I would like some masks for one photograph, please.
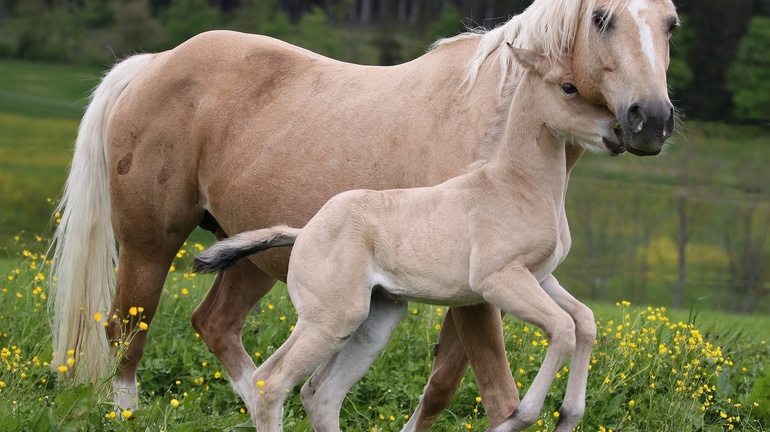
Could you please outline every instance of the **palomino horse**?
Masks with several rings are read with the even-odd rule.
[[[563,362],[572,355],[571,368],[557,431],[571,431],[583,415],[591,349],[597,333],[592,311],[569,294],[551,274],[568,253],[571,243],[564,202],[568,178],[566,137],[575,145],[617,154],[621,145],[614,136],[614,115],[604,106],[594,105],[577,95],[570,72],[560,62],[530,51],[518,50],[513,53],[526,70],[514,96],[500,147],[490,161],[476,170],[432,187],[380,191],[358,190],[344,192],[331,199],[301,230],[282,226],[246,232],[219,242],[196,259],[196,270],[223,271],[239,259],[265,249],[294,243],[287,276],[288,290],[299,318],[288,340],[256,370],[251,381],[257,383],[257,398],[249,408],[258,431],[282,431],[282,409],[289,390],[338,351],[357,344],[356,351],[378,350],[378,343],[356,334],[363,325],[365,333],[396,327],[411,301],[458,306],[488,302],[547,331],[550,341],[542,367],[518,407],[495,431],[519,431],[536,422],[548,391]],[[339,431],[339,424],[331,416],[307,410],[315,431]],[[391,300],[370,313],[370,303],[375,291]],[[303,404],[317,407],[315,394],[303,399]]]
[[[671,0],[536,0],[524,13],[486,34],[469,33],[446,41],[415,61],[392,67],[366,67],[338,62],[267,37],[220,31],[204,33],[165,53],[134,55],[115,66],[96,89],[80,126],[71,168],[59,209],[63,217],[55,235],[53,317],[55,357],[53,367],[66,363],[71,348],[78,362],[66,374],[79,382],[105,377],[111,362],[108,339],[117,340],[138,323],[128,312],[132,306],[144,307],[143,320],[149,324],[155,313],[167,272],[178,249],[197,224],[213,231],[217,237],[280,223],[302,226],[335,193],[362,187],[377,189],[433,185],[466,171],[472,163],[493,153],[510,104],[512,63],[508,50],[499,50],[506,42],[555,57],[571,56],[576,88],[585,99],[608,106],[618,117],[629,152],[655,155],[673,130],[673,110],[667,95],[668,36],[677,19]],[[456,388],[468,362],[462,343],[468,349],[491,422],[503,421],[510,412],[515,395],[504,354],[499,319],[493,307],[479,306],[450,310],[441,333],[436,365],[417,414],[411,418],[418,429],[430,424]],[[249,404],[252,400],[250,378],[257,367],[241,345],[240,333],[248,311],[287,271],[288,251],[275,250],[261,254],[256,265],[245,260],[217,276],[206,298],[193,314],[193,325],[226,370],[236,391]],[[112,383],[119,407],[136,408],[136,372],[149,332],[139,332],[130,341]],[[110,309],[107,336],[91,316]],[[485,339],[470,336],[482,327]]]

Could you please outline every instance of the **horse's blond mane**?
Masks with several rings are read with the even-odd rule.
[[[475,29],[451,38],[442,39],[433,44],[431,50],[455,42],[471,38],[480,38],[476,52],[467,65],[465,80],[468,88],[472,87],[484,62],[496,51],[501,73],[499,89],[502,94],[508,77],[516,74],[517,69],[510,50],[497,50],[508,43],[515,47],[537,51],[553,59],[565,61],[571,56],[581,19],[591,19],[598,0],[535,0],[524,12],[515,16],[502,25],[491,30]],[[607,9],[610,16],[629,0],[610,0]],[[585,30],[591,26],[584,26]]]

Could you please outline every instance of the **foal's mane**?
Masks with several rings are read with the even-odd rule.
[[[431,46],[431,50],[462,40],[473,38],[480,38],[476,52],[467,64],[465,82],[470,90],[475,82],[482,65],[496,50],[501,74],[499,86],[499,93],[504,96],[508,89],[509,77],[519,75],[518,68],[509,49],[497,49],[509,44],[517,48],[533,50],[543,54],[552,59],[564,61],[571,58],[581,19],[591,20],[598,0],[535,0],[527,9],[520,14],[512,17],[509,21],[491,30],[473,29],[467,32],[450,38],[440,39]],[[610,16],[629,0],[610,0],[605,10]],[[591,29],[591,25],[584,25],[583,30]]]

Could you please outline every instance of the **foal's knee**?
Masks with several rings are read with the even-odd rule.
[[[575,313],[573,317],[575,322],[576,332],[576,343],[584,345],[592,345],[596,338],[597,330],[594,315],[591,309],[586,306],[582,305],[582,306],[577,313]]]
[[[575,323],[571,317],[565,313],[554,323],[549,332],[550,344],[558,355],[565,358],[572,354],[576,346],[576,327]]]

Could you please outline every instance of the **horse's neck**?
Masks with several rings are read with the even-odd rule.
[[[451,125],[441,130],[433,129],[432,134],[443,134],[442,140],[438,140],[438,152],[448,152],[447,143],[455,143],[473,151],[473,160],[467,161],[477,167],[491,160],[499,147],[500,139],[504,132],[515,86],[512,82],[500,92],[501,71],[498,63],[490,57],[480,68],[478,74],[472,85],[464,82],[467,70],[466,66],[478,46],[480,36],[461,40],[447,44],[407,64],[410,69],[410,87],[422,89],[428,96],[423,99],[429,105],[425,108],[439,116],[446,116]],[[440,97],[436,95],[448,95],[448,97]]]

